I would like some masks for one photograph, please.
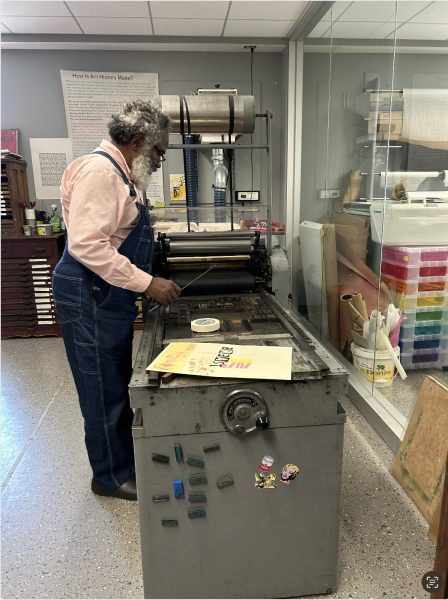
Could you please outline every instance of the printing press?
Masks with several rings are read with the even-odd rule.
[[[337,399],[346,392],[348,373],[288,309],[289,274],[286,254],[270,227],[270,207],[215,206],[211,207],[188,207],[186,213],[165,213],[153,221],[157,235],[152,274],[173,279],[184,291],[167,309],[150,307],[138,351],[130,386],[131,405],[135,410],[133,428],[145,598],[279,598],[326,593],[337,590],[340,494],[345,413]],[[172,378],[146,368],[173,341],[276,347],[292,347],[291,380],[236,379],[179,375]],[[214,319],[219,323],[214,331],[192,331],[192,321]]]

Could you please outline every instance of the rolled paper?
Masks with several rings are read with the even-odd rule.
[[[352,341],[353,341],[351,333],[352,327],[352,321],[351,317],[348,306],[349,307],[352,296],[351,294],[347,294],[340,297],[341,310],[343,315],[344,323],[346,330],[347,337],[349,348]]]
[[[351,303],[354,307],[359,313],[367,322],[368,317],[365,300],[362,297],[361,293],[353,293]]]
[[[348,307],[350,315],[351,322],[352,324],[351,328],[357,333],[362,336],[363,334],[363,326],[366,320],[362,316],[355,307],[351,304],[349,304]]]
[[[358,201],[363,177],[360,170],[351,170],[349,173],[346,188],[339,208],[341,210],[344,204]]]

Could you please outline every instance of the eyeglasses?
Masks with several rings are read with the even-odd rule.
[[[165,154],[160,151],[157,146],[154,146],[155,150],[156,150],[158,155],[160,159],[160,163],[161,162],[167,161],[166,160]]]

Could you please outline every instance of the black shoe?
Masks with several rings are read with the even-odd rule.
[[[103,496],[114,497],[132,501],[136,501],[137,497],[136,478],[134,473],[124,484],[113,490],[112,490],[98,483],[92,478],[91,487],[93,493],[97,495]]]

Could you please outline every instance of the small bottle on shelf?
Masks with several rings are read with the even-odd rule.
[[[53,233],[61,233],[61,218],[56,214],[57,212],[57,206],[56,204],[52,204],[53,215],[51,219],[50,218],[50,222],[53,226]]]

